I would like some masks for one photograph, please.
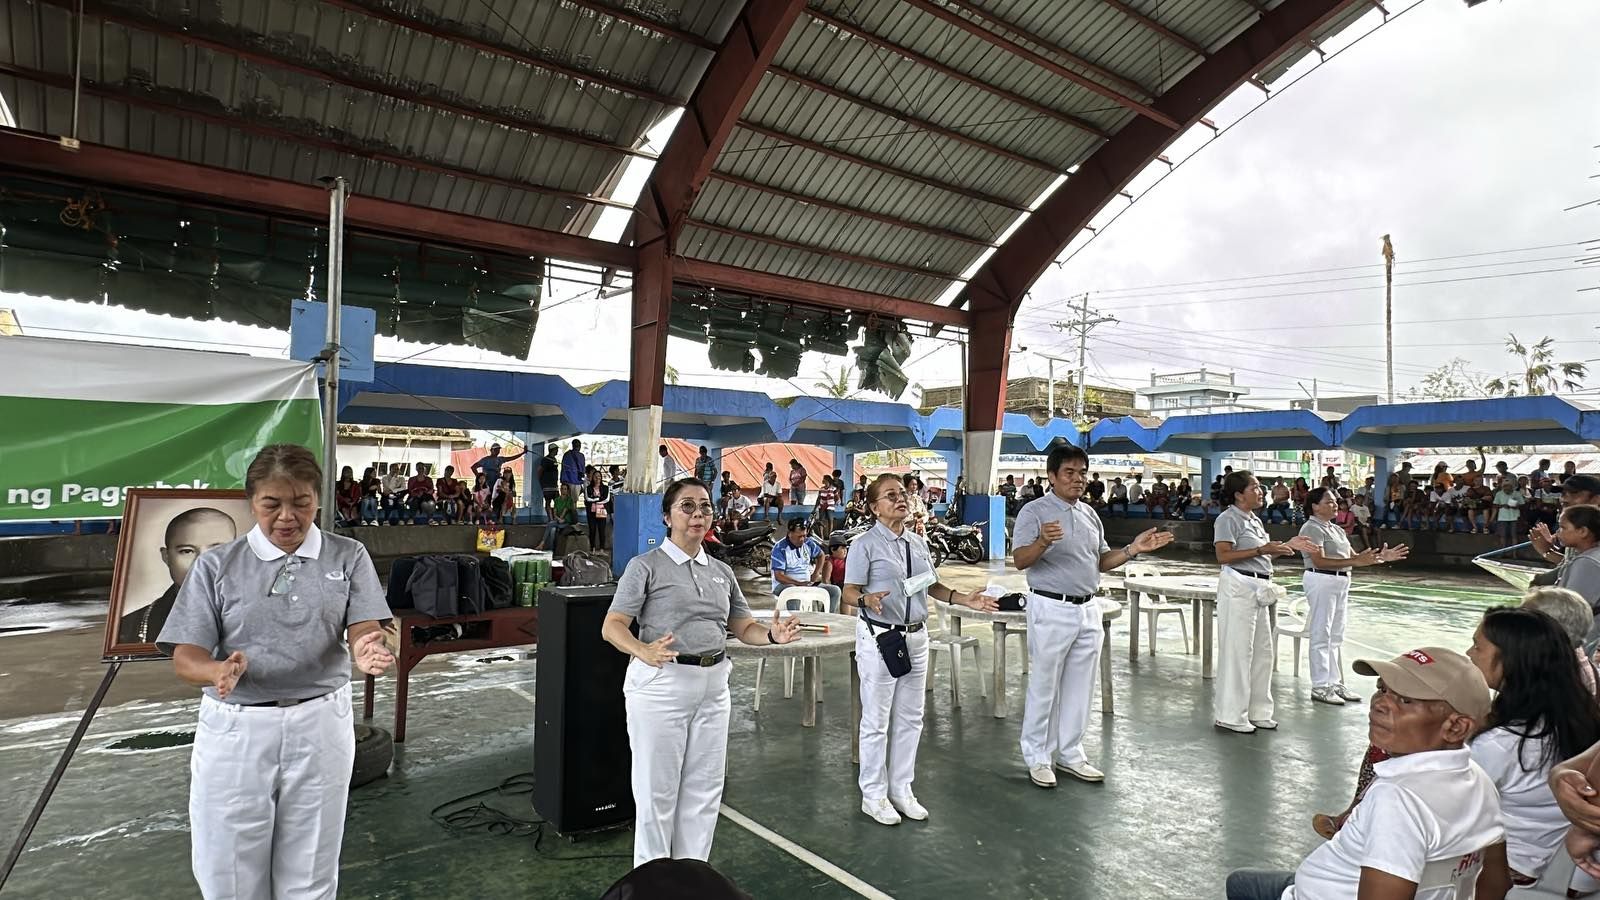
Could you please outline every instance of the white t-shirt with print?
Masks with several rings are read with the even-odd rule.
[[[1452,874],[1473,861],[1474,855],[1505,839],[1498,793],[1492,780],[1465,748],[1408,754],[1375,764],[1376,778],[1336,837],[1309,853],[1295,873],[1295,882],[1282,894],[1282,900],[1349,900],[1358,894],[1362,868],[1372,868],[1418,884],[1415,900],[1453,900],[1456,895]]]

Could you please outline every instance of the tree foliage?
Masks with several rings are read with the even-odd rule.
[[[1488,381],[1483,388],[1490,394],[1504,397],[1537,396],[1580,390],[1588,370],[1584,363],[1572,361],[1560,362],[1555,360],[1554,339],[1547,336],[1530,346],[1525,344],[1513,333],[1507,335],[1506,350],[1518,361],[1518,369]]]

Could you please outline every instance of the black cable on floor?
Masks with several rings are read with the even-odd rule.
[[[570,861],[610,859],[632,859],[632,854],[622,853],[569,855],[548,853],[541,849],[548,822],[535,815],[529,817],[519,816],[484,802],[484,798],[513,798],[519,803],[525,801],[531,810],[534,775],[530,772],[510,776],[495,787],[464,795],[436,806],[430,813],[430,819],[451,834],[458,836],[480,833],[502,836],[533,837],[535,851],[552,860]]]

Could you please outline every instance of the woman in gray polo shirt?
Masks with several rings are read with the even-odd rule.
[[[1341,648],[1344,635],[1352,569],[1392,562],[1406,558],[1409,552],[1407,546],[1370,548],[1354,554],[1345,529],[1332,521],[1339,501],[1337,492],[1323,486],[1309,491],[1307,502],[1307,520],[1298,534],[1313,544],[1313,548],[1302,552],[1305,568],[1303,583],[1308,605],[1310,636],[1309,664],[1313,686],[1311,696],[1314,701],[1334,705],[1360,701],[1361,697],[1344,685]]]
[[[245,536],[204,553],[196,560],[155,643],[172,658],[179,678],[204,690],[191,760],[190,827],[194,875],[205,898],[256,896],[334,898],[355,747],[350,684],[351,656],[363,674],[382,674],[394,661],[384,642],[383,624],[392,617],[367,550],[356,540],[321,532],[315,525],[322,475],[314,455],[304,447],[284,444],[263,447],[246,472],[245,489],[257,525]]]
[[[1270,606],[1277,599],[1271,584],[1273,569],[1272,558],[1312,549],[1311,541],[1298,536],[1287,542],[1272,541],[1255,510],[1261,507],[1266,495],[1258,481],[1248,470],[1237,470],[1222,480],[1223,499],[1228,505],[1214,524],[1215,556],[1222,566],[1218,581],[1218,667],[1214,700],[1215,726],[1237,733],[1276,729],[1271,684],[1274,650]]]
[[[857,627],[856,658],[860,676],[859,783],[862,794],[862,811],[881,824],[896,825],[905,817],[924,821],[929,815],[912,794],[916,753],[922,729],[928,650],[926,623],[929,595],[953,603],[990,611],[998,608],[996,599],[976,592],[960,593],[938,582],[925,539],[910,528],[911,505],[907,490],[897,475],[882,475],[867,488],[867,504],[878,523],[851,543],[847,557],[843,598],[845,613],[861,612]],[[884,664],[876,635],[895,630],[903,635],[910,660],[910,671],[897,679]]]
[[[769,626],[755,620],[731,568],[704,551],[703,540],[716,515],[707,485],[695,478],[683,478],[668,485],[661,508],[669,539],[656,549],[629,560],[600,632],[603,638],[631,658],[623,686],[632,756],[631,782],[636,806],[634,864],[638,866],[657,858],[708,859],[724,786],[730,701],[728,683],[731,664],[724,651],[729,633],[747,644],[787,643],[798,639],[798,620],[793,616]],[[640,629],[636,638],[630,629],[637,618]]]

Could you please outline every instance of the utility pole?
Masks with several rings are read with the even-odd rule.
[[[1385,322],[1387,389],[1387,403],[1394,404],[1393,350],[1392,333],[1392,279],[1395,256],[1389,233],[1382,236],[1382,253],[1385,265],[1386,292],[1385,297]]]
[[[1073,322],[1056,322],[1053,326],[1059,330],[1076,333],[1078,340],[1077,390],[1075,409],[1075,420],[1082,421],[1085,416],[1086,348],[1087,337],[1095,326],[1118,321],[1116,317],[1099,313],[1088,306],[1089,293],[1085,292],[1078,297],[1079,302],[1078,319]]]

